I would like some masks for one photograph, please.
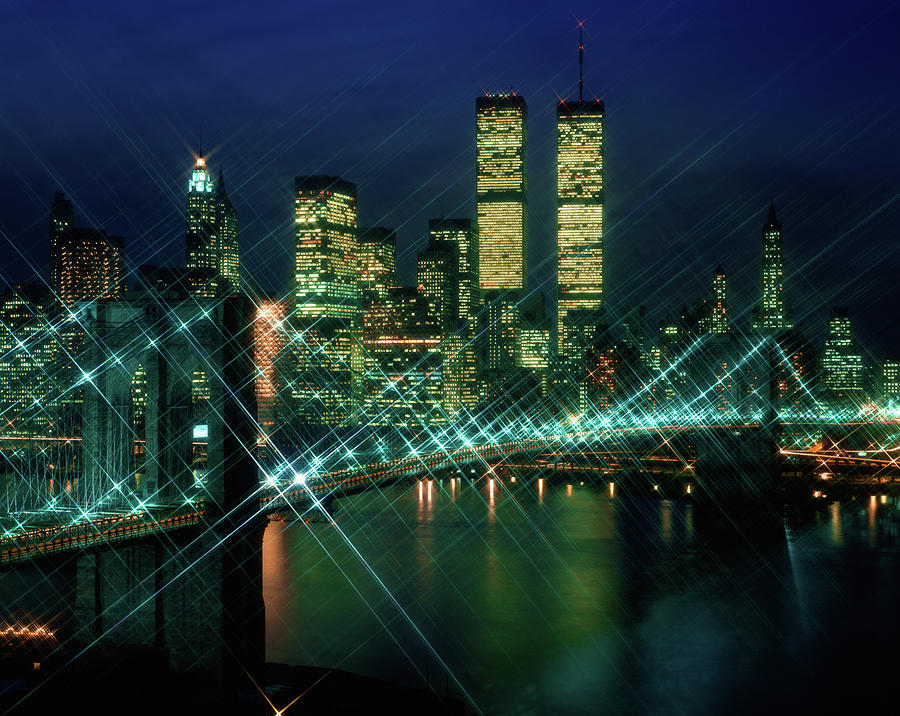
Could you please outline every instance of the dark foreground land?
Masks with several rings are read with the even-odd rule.
[[[117,648],[105,649],[94,647],[73,661],[76,651],[58,652],[39,662],[37,652],[0,653],[0,714],[63,714],[73,716],[201,714],[267,716],[280,712],[301,714],[463,714],[462,702],[428,691],[416,689],[339,670],[271,664],[266,664],[260,689],[244,691],[236,699],[219,697],[187,676],[168,671],[166,655],[162,650]]]

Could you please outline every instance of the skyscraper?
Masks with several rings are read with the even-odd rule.
[[[367,425],[389,427],[388,440],[404,439],[404,429],[418,434],[427,426],[446,422],[447,415],[443,405],[445,392],[444,365],[441,354],[442,333],[434,318],[433,303],[416,287],[392,287],[384,300],[373,304],[363,317],[363,340],[367,357],[371,359],[371,368],[367,369],[362,394],[363,410]]]
[[[828,324],[822,362],[823,366],[823,385],[831,398],[843,399],[848,398],[858,398],[863,385],[863,357],[854,350],[848,307],[832,307]]]
[[[216,234],[217,206],[214,186],[203,157],[197,157],[188,186],[186,220],[186,267],[192,271],[191,282],[192,290],[198,297],[211,297],[216,295],[218,288],[218,243]]]
[[[481,96],[476,99],[476,185],[479,267],[479,285],[482,290],[512,289],[520,290],[524,287],[527,268],[527,108],[524,98],[513,93]]]
[[[458,267],[456,280],[457,294],[457,321],[456,337],[458,341],[454,362],[454,379],[458,385],[460,405],[471,409],[478,402],[477,376],[478,372],[477,353],[477,314],[480,303],[480,291],[478,285],[479,266],[477,225],[470,219],[450,219],[442,218],[429,220],[429,233],[431,241],[448,243],[457,245]]]
[[[485,294],[486,333],[486,355],[484,363],[486,370],[494,372],[502,372],[513,368],[516,364],[518,337],[521,321],[519,302],[519,295],[517,291],[493,291]]]
[[[60,241],[63,235],[74,227],[74,208],[72,203],[62,192],[56,192],[50,213],[49,238],[50,282],[51,289],[58,295],[58,290],[60,283]]]
[[[455,416],[459,411],[461,404],[460,376],[462,341],[459,316],[459,243],[452,241],[447,241],[431,238],[425,251],[418,254],[417,263],[417,280],[419,293],[428,301],[429,322],[436,327],[441,339],[439,347],[442,382],[438,396],[444,413],[448,416]]]
[[[275,425],[275,412],[278,396],[284,385],[277,369],[286,340],[284,322],[287,315],[286,302],[273,298],[264,298],[258,303],[252,328],[253,360],[257,370],[255,385],[258,415],[257,422],[265,438],[273,432]]]
[[[50,318],[55,301],[43,281],[34,281],[8,287],[0,297],[0,430],[6,435],[48,435],[49,427],[54,415],[53,404],[60,391],[70,387],[58,372],[56,363],[60,352],[59,338],[53,329]]]
[[[296,177],[294,219],[295,224],[296,252],[294,283],[294,312],[297,317],[314,317],[352,319],[358,314],[357,219],[356,185],[336,177],[316,175]]]
[[[76,302],[119,298],[124,287],[123,238],[109,235],[104,230],[78,228],[74,227],[74,212],[71,202],[62,194],[57,192],[50,213],[49,239],[50,249],[50,287],[58,300],[68,309],[72,309]]]
[[[718,265],[713,278],[713,294],[710,318],[710,332],[717,334],[727,333],[730,330],[728,321],[727,308],[727,278],[724,269]]]
[[[394,230],[383,227],[368,227],[358,229],[358,240],[359,286],[361,300],[380,300],[386,297],[388,289],[396,285],[396,234]]]
[[[583,80],[579,74],[579,100],[562,100],[557,105],[557,195],[558,355],[578,359],[587,347],[577,342],[577,335],[583,333],[583,323],[600,323],[603,294],[604,139],[603,135],[604,105],[601,100],[583,101]],[[579,69],[583,64],[583,45],[579,39]]]
[[[226,292],[233,292],[238,290],[240,286],[240,261],[237,220],[236,213],[225,188],[224,174],[221,167],[216,188],[216,228],[219,246],[218,265],[218,271],[222,278]]]
[[[198,157],[193,168],[188,187],[186,221],[186,266],[190,271],[188,280],[193,294],[201,298],[210,298],[222,293],[229,293],[238,289],[240,268],[236,214],[225,189],[223,174],[220,170],[218,186],[212,181],[204,157]]]
[[[357,217],[356,185],[336,177],[316,175],[296,177],[294,214],[296,251],[293,292],[292,325],[296,337],[287,349],[294,352],[298,375],[292,382],[296,417],[305,425],[335,425],[348,423],[355,413],[357,380],[362,370],[362,345],[358,334],[359,308]]]
[[[756,309],[753,324],[756,330],[766,333],[774,333],[792,328],[793,324],[789,309],[784,299],[784,278],[782,236],[782,227],[776,216],[774,203],[770,203],[768,216],[762,232],[761,289],[761,303]]]
[[[550,363],[550,339],[551,333],[546,314],[544,294],[536,291],[522,300],[519,305],[520,313],[520,323],[517,337],[516,358],[517,366],[527,369],[535,373],[545,386],[546,376]]]

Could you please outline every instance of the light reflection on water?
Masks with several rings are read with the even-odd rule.
[[[715,713],[748,703],[805,709],[820,680],[832,673],[870,679],[884,662],[877,657],[898,633],[891,620],[878,633],[856,628],[861,619],[893,609],[900,583],[897,499],[862,499],[842,505],[822,503],[769,521],[725,543],[705,526],[705,505],[682,501],[636,499],[611,486],[555,485],[548,480],[518,481],[500,475],[478,481],[459,479],[426,480],[342,499],[335,517],[340,531],[325,521],[269,524],[264,545],[264,586],[267,609],[267,660],[330,666],[468,696],[475,713]],[[344,541],[349,538],[379,577],[374,580]],[[423,636],[410,627],[386,592],[393,596]],[[439,664],[432,649],[451,667],[449,675]]]

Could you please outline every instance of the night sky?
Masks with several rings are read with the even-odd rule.
[[[358,184],[360,225],[382,224],[398,228],[400,280],[411,281],[431,216],[474,216],[474,100],[479,93],[515,89],[529,104],[530,265],[532,288],[555,292],[555,101],[577,90],[577,19],[585,21],[585,94],[602,97],[607,106],[607,298],[613,310],[627,303],[646,303],[651,323],[708,293],[712,272],[719,262],[728,270],[733,314],[747,313],[758,291],[760,233],[769,201],[774,199],[784,230],[788,294],[801,327],[819,341],[831,304],[849,304],[858,337],[878,355],[900,348],[897,326],[900,202],[900,100],[898,96],[900,5],[888,2],[792,3],[769,1],[574,3],[502,2],[389,3],[285,2],[0,2],[0,234],[3,282],[47,274],[47,214],[56,188],[66,191],[76,203],[78,225],[101,226],[125,237],[128,265],[183,263],[186,182],[201,135],[214,172],[222,165],[238,216],[243,264],[267,290],[285,291],[293,254],[291,202],[295,174],[335,174]]]

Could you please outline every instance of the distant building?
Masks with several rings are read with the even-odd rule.
[[[383,227],[367,227],[358,229],[358,256],[359,274],[358,283],[361,301],[384,300],[389,289],[397,285],[396,264],[396,234],[394,230]]]
[[[863,358],[855,349],[851,328],[848,307],[832,307],[828,325],[822,361],[822,385],[828,398],[839,403],[843,407],[849,407],[860,402],[863,386]]]
[[[544,293],[534,293],[522,300],[519,305],[520,321],[519,330],[517,336],[516,363],[519,367],[528,369],[535,373],[544,384],[550,364],[550,326],[547,319],[544,297]]]
[[[287,349],[294,352],[297,369],[296,379],[292,380],[295,418],[302,424],[346,425],[354,420],[357,385],[354,381],[362,367],[359,327],[359,295],[356,185],[337,177],[317,175],[296,177],[294,215],[296,249],[291,327],[294,338]]]
[[[887,404],[896,406],[900,406],[900,358],[893,356],[881,363],[880,370],[880,389],[882,401]]]
[[[60,354],[60,344],[51,323],[55,300],[43,281],[35,280],[6,288],[0,299],[0,434],[7,436],[48,436],[56,414],[54,408],[61,388],[70,387],[61,384],[56,365]]]
[[[441,218],[429,220],[429,235],[431,240],[455,244],[458,248],[458,270],[456,279],[457,295],[456,301],[458,312],[456,333],[458,340],[454,350],[456,354],[455,362],[456,380],[459,387],[459,399],[461,407],[473,408],[478,400],[478,389],[479,353],[477,316],[481,303],[478,279],[479,273],[479,243],[477,225],[470,219]]]
[[[389,290],[385,300],[373,304],[363,316],[363,343],[366,356],[371,359],[371,367],[365,371],[361,396],[362,404],[361,411],[367,425],[390,428],[401,431],[398,435],[424,434],[428,426],[446,423],[446,413],[443,406],[445,385],[443,370],[444,364],[441,352],[442,333],[434,318],[433,302],[415,287],[395,287]]]
[[[501,371],[515,367],[517,356],[517,340],[521,318],[519,306],[519,293],[515,291],[493,291],[484,294],[486,329],[486,354],[484,365],[487,371]]]
[[[288,335],[286,320],[288,316],[288,307],[285,301],[270,298],[261,300],[257,306],[255,318],[252,328],[253,358],[257,373],[255,383],[258,416],[257,421],[262,433],[261,439],[271,435],[275,428],[277,407],[280,394],[286,384],[279,370]]]
[[[197,298],[209,298],[225,293],[237,291],[240,285],[240,263],[236,214],[225,189],[224,177],[221,169],[217,185],[212,181],[204,157],[197,157],[188,185],[186,222],[186,265],[189,270],[189,279],[192,291]]]
[[[730,329],[728,317],[727,302],[727,278],[724,269],[718,265],[713,278],[713,293],[711,307],[709,332],[719,334],[727,333]]]
[[[636,350],[643,356],[646,343],[646,308],[643,306],[625,306],[623,310],[621,321],[621,328],[622,342],[627,346]]]
[[[527,107],[523,97],[512,93],[477,97],[476,102],[476,188],[479,265],[479,285],[483,291],[506,290],[520,290],[524,288],[527,270]]]
[[[771,202],[766,222],[763,227],[762,238],[761,281],[761,303],[756,307],[753,322],[755,330],[765,333],[776,333],[793,327],[793,321],[784,294],[784,267],[782,237],[782,227],[776,216],[774,204]]]
[[[604,293],[603,270],[604,170],[604,140],[603,136],[604,106],[601,101],[564,100],[557,104],[557,206],[558,355],[578,358],[585,348],[577,342],[578,327],[573,325],[569,313],[599,312],[603,304]]]
[[[71,203],[64,195],[57,193],[50,213],[50,287],[57,298],[67,309],[72,310],[76,303],[100,299],[113,300],[120,299],[124,286],[123,238],[116,236],[111,236],[101,229],[75,228],[74,223],[74,211]]]
[[[462,350],[464,344],[459,302],[459,243],[432,237],[425,251],[419,253],[417,260],[417,280],[419,293],[428,301],[429,322],[438,328],[441,338],[440,349],[442,382],[441,391],[441,404],[446,414],[452,417],[459,413],[462,403],[460,380],[461,376]]]

